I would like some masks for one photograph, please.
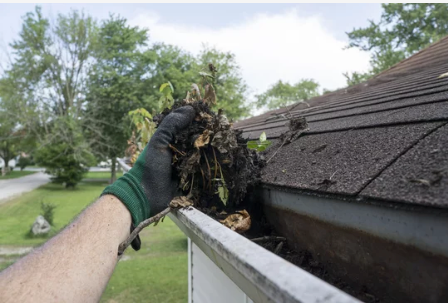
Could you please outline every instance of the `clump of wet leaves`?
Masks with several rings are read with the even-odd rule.
[[[237,206],[245,196],[248,187],[255,185],[259,180],[259,173],[262,161],[256,151],[247,148],[247,141],[242,137],[240,132],[231,128],[231,124],[221,109],[217,114],[210,110],[209,105],[201,100],[192,102],[186,99],[156,117],[158,123],[175,108],[190,104],[196,111],[196,116],[192,124],[186,129],[177,135],[171,147],[173,151],[173,165],[180,178],[180,189],[185,193],[193,198],[196,206],[209,207],[215,206],[226,207]]]
[[[164,110],[160,113],[152,116],[143,109],[130,112],[134,124],[137,130],[137,135],[133,134],[128,143],[127,155],[131,160],[132,165],[156,128],[168,114],[177,108],[188,105],[195,109],[196,115],[191,125],[176,136],[173,143],[169,146],[173,152],[172,166],[174,171],[180,179],[179,189],[188,201],[192,201],[195,207],[207,214],[217,219],[224,225],[237,232],[246,232],[251,226],[250,214],[245,210],[240,205],[248,191],[260,181],[260,169],[264,165],[264,161],[258,153],[262,144],[265,149],[268,141],[260,137],[260,142],[256,141],[256,147],[241,136],[241,131],[235,130],[223,111],[214,112],[210,108],[218,103],[214,86],[217,71],[213,64],[208,64],[208,72],[200,72],[200,86],[193,84],[185,99],[177,102],[173,102],[172,94],[174,90],[170,82],[164,84],[159,88],[162,95],[159,103]],[[141,139],[148,139],[144,143]]]
[[[189,199],[193,201],[196,207],[218,219],[226,226],[238,232],[244,232],[250,228],[250,216],[246,210],[239,209],[239,205],[244,198],[248,190],[258,183],[260,178],[260,170],[264,162],[256,150],[252,150],[247,147],[247,140],[243,138],[240,131],[232,129],[232,125],[221,109],[216,113],[209,109],[212,103],[210,99],[199,99],[201,95],[197,93],[197,86],[193,85],[192,90],[185,99],[174,104],[170,109],[166,108],[162,113],[154,117],[154,121],[158,124],[162,122],[165,116],[178,107],[189,105],[195,109],[196,117],[190,126],[176,136],[171,148],[173,152],[173,167],[180,179],[179,188]]]

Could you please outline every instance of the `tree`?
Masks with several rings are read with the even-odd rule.
[[[241,76],[240,68],[236,61],[234,54],[227,52],[221,52],[213,48],[204,47],[196,57],[174,46],[162,44],[156,44],[152,49],[156,55],[155,65],[150,68],[152,75],[150,82],[155,94],[153,98],[158,100],[160,96],[157,88],[164,83],[171,82],[174,88],[173,98],[176,100],[181,100],[185,98],[187,91],[191,90],[191,84],[200,81],[199,72],[205,72],[209,73],[208,67],[209,63],[213,64],[217,71],[214,81],[214,85],[217,97],[216,109],[223,108],[227,116],[232,119],[237,119],[245,117],[249,114],[249,105],[245,102],[247,91],[247,86]]]
[[[389,68],[406,58],[440,39],[448,34],[448,4],[442,3],[419,3],[415,4],[407,3],[395,3],[391,4],[382,4],[383,11],[379,22],[370,21],[369,27],[355,29],[347,34],[350,41],[348,47],[356,47],[364,51],[368,51],[372,52],[371,63],[371,70],[364,74],[352,75],[347,78],[348,84],[364,80]]]
[[[229,52],[221,52],[216,49],[205,47],[198,56],[197,60],[199,71],[208,72],[208,66],[211,62],[216,69],[216,77],[213,82],[216,93],[217,101],[216,109],[220,108],[224,110],[226,116],[232,119],[236,119],[248,116],[249,112],[248,104],[245,102],[247,91],[247,86],[241,76],[240,68],[235,59],[235,55]]]
[[[55,119],[52,124],[52,132],[46,135],[40,146],[34,153],[36,162],[46,168],[46,172],[52,175],[51,180],[55,183],[65,184],[65,188],[74,188],[78,182],[82,180],[84,174],[88,171],[89,167],[95,163],[95,158],[91,152],[89,147],[83,135],[81,127],[76,119],[69,115],[65,116],[60,116]]]
[[[303,79],[297,83],[292,85],[287,82],[283,82],[280,80],[265,92],[262,94],[256,96],[256,106],[259,108],[266,106],[270,109],[277,109],[281,107],[287,106],[299,102],[305,102],[311,98],[319,95],[319,90],[318,92],[319,84],[311,79]]]
[[[27,13],[23,19],[23,23],[19,38],[11,44],[14,61],[5,73],[5,77],[13,86],[16,91],[12,95],[18,102],[13,111],[22,127],[35,133],[41,147],[39,151],[38,163],[44,165],[48,172],[55,174],[55,180],[59,182],[65,178],[67,185],[74,186],[73,181],[82,178],[83,170],[73,169],[90,162],[69,154],[67,150],[85,148],[88,154],[88,147],[82,142],[83,138],[77,132],[82,121],[82,113],[85,106],[85,82],[90,62],[90,56],[96,35],[96,29],[94,21],[89,17],[77,11],[72,11],[66,15],[59,15],[53,24],[43,16],[41,9],[38,5],[34,12]],[[54,169],[53,161],[56,146],[63,146],[63,151],[57,159],[66,159],[57,162],[63,166],[58,168],[62,173]],[[60,120],[71,121],[70,124],[79,124],[64,130],[57,127]],[[81,174],[74,177],[75,172]],[[65,136],[61,136],[62,130]]]
[[[176,100],[181,100],[185,98],[187,93],[191,88],[191,84],[198,80],[198,74],[199,68],[195,57],[175,46],[158,43],[151,48],[156,58],[154,64],[149,67],[152,76],[149,82],[153,92],[153,99],[158,100],[162,94],[159,91],[159,87],[164,83],[170,82],[174,86],[173,98]],[[161,108],[153,108],[157,111]]]
[[[361,73],[355,72],[351,73],[345,72],[347,73],[343,73],[343,76],[346,78],[346,82],[347,86],[350,86],[358,84],[368,80],[371,77],[370,73]]]
[[[146,30],[129,26],[124,18],[116,17],[112,15],[109,19],[103,22],[99,30],[98,43],[94,54],[95,64],[89,77],[88,94],[87,93],[88,102],[86,114],[86,128],[95,151],[99,155],[109,157],[112,161],[111,182],[115,182],[116,176],[115,167],[117,157],[123,155],[126,148],[126,140],[130,134],[130,122],[127,118],[128,112],[134,109],[142,107],[159,111],[158,100],[154,95],[160,90],[152,87],[149,81],[152,77],[149,66],[154,65],[156,57],[154,51],[144,49],[148,41]]]
[[[16,157],[21,152],[27,151],[31,150],[34,142],[33,136],[28,135],[28,132],[24,126],[19,123],[14,112],[15,108],[20,104],[20,100],[16,98],[16,93],[12,82],[7,78],[2,78],[0,81],[0,158],[4,161],[4,165],[2,169],[2,175],[9,173],[9,166],[8,168],[9,161]]]
[[[15,124],[7,117],[7,113],[3,111],[0,111],[0,157],[3,161],[4,165],[2,168],[2,175],[6,175],[9,171],[9,161],[13,159],[17,154],[17,146],[20,141],[19,135],[15,133],[14,128],[15,130]]]
[[[40,104],[41,110],[46,111],[58,116],[71,114],[79,116],[84,102],[83,91],[89,63],[89,57],[92,51],[93,41],[95,37],[95,24],[91,18],[77,11],[72,11],[67,15],[58,15],[55,23],[51,26],[49,20],[43,16],[41,9],[38,5],[34,12],[27,13],[24,18],[22,29],[19,35],[19,39],[14,41],[11,45],[15,59],[10,72],[14,73],[23,79],[22,84],[29,94],[33,101]]]

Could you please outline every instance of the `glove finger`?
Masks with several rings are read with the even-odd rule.
[[[175,135],[187,127],[191,123],[195,116],[195,110],[190,106],[182,106],[184,107],[177,108],[164,118],[153,137],[154,137],[162,143],[162,142],[166,144],[172,142]]]

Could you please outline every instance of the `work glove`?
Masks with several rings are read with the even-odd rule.
[[[173,111],[165,117],[145,148],[139,156],[133,167],[126,173],[112,184],[106,187],[102,195],[110,194],[115,196],[127,207],[131,214],[132,218],[131,232],[140,222],[155,215],[167,207],[175,195],[178,185],[178,179],[172,168],[172,151],[169,146],[174,140],[175,135],[188,126],[192,121],[195,116],[195,110],[190,106],[183,106]],[[140,249],[140,239],[137,237],[131,246],[136,250]]]

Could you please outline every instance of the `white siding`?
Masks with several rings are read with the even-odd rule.
[[[205,255],[199,247],[189,240],[190,243],[189,248],[189,257],[191,261],[189,265],[189,295],[189,303],[230,303],[254,303],[247,296],[228,276]]]

